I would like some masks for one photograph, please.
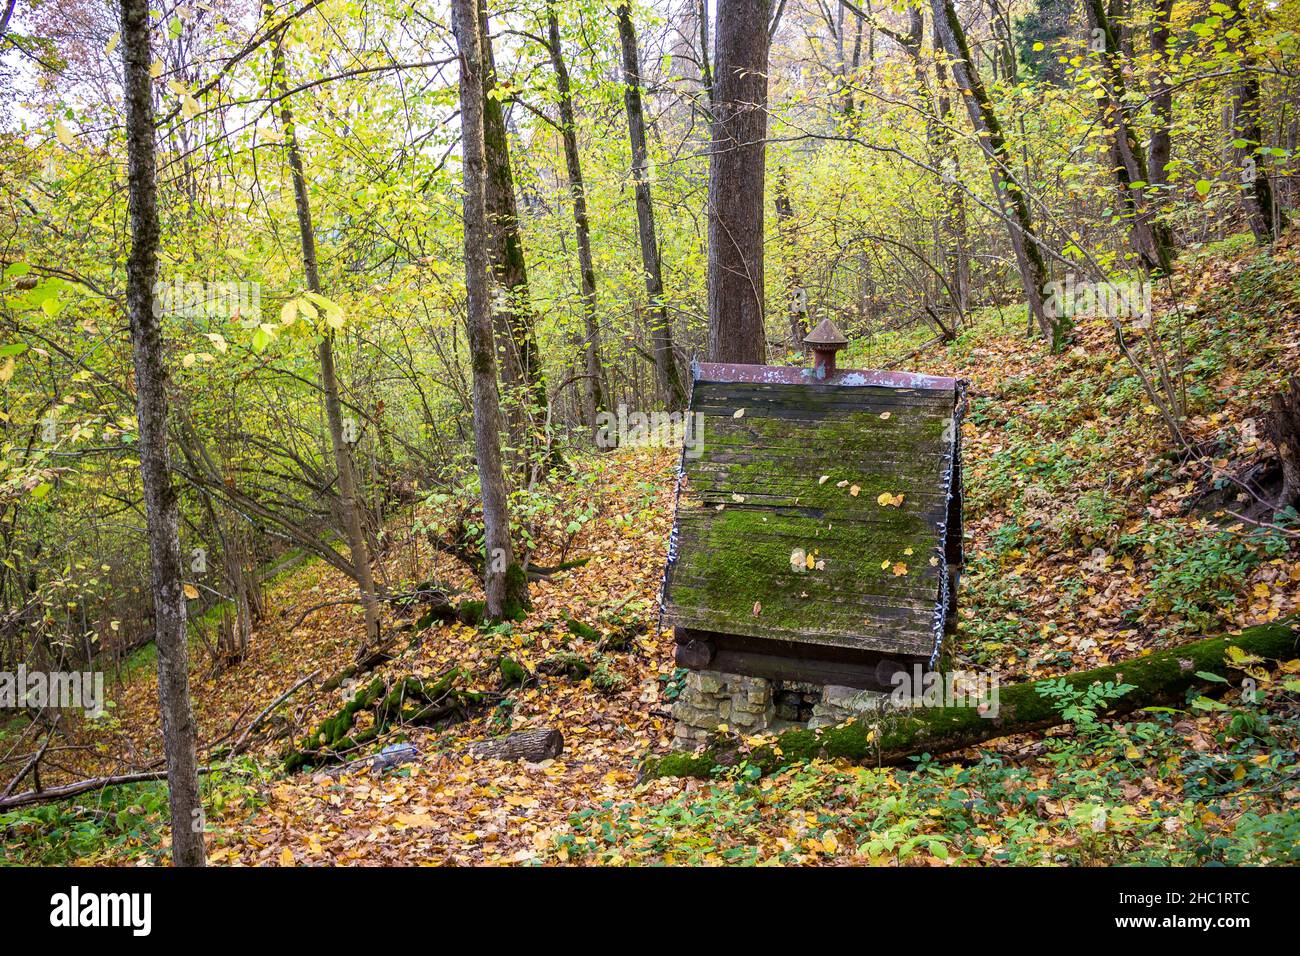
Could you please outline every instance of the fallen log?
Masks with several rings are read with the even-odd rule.
[[[708,777],[716,767],[746,762],[766,774],[787,765],[819,758],[879,761],[882,765],[897,765],[923,753],[940,754],[962,749],[1003,736],[1045,729],[1065,723],[1050,700],[1038,693],[1045,680],[1000,687],[997,717],[983,717],[977,708],[955,706],[911,709],[899,715],[897,721],[883,728],[877,741],[869,718],[817,730],[797,729],[781,734],[773,743],[747,750],[735,736],[714,743],[700,753],[674,752],[644,760],[640,779],[669,776]],[[1204,680],[1196,672],[1223,674],[1236,669],[1224,660],[1229,646],[1262,658],[1288,659],[1294,656],[1300,634],[1300,616],[1247,629],[1239,634],[1209,638],[1111,665],[1064,676],[1076,690],[1107,680],[1135,687],[1100,711],[1099,716],[1113,717],[1174,699]]]
[[[166,770],[134,773],[85,779],[71,783],[39,790],[31,790],[12,795],[0,800],[0,812],[30,805],[67,799],[85,793],[122,785],[143,782],[167,780]],[[210,768],[200,766],[197,773],[204,774],[210,773]]]
[[[560,731],[552,729],[537,729],[514,732],[502,737],[473,743],[470,747],[470,754],[478,759],[519,760],[536,763],[546,759],[558,757],[563,750],[563,737]]]

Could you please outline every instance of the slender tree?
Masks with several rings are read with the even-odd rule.
[[[1286,218],[1274,200],[1273,184],[1258,150],[1264,145],[1264,133],[1261,118],[1261,84],[1254,46],[1254,37],[1245,0],[1231,0],[1230,6],[1234,14],[1230,25],[1236,32],[1230,44],[1238,56],[1237,73],[1232,96],[1232,121],[1234,138],[1245,143],[1236,149],[1241,174],[1242,202],[1251,230],[1259,243],[1271,242],[1285,226]]]
[[[563,55],[558,18],[555,3],[547,2],[547,46],[555,76],[558,96],[559,123],[572,201],[575,235],[578,254],[585,338],[584,347],[587,394],[587,423],[594,431],[597,413],[606,407],[594,263],[592,253],[585,185],[578,146],[570,78]]]
[[[548,394],[535,332],[526,261],[520,230],[510,150],[502,101],[494,92],[497,80],[486,4],[480,6],[480,46],[483,56],[485,161],[487,173],[485,196],[490,229],[492,267],[501,292],[494,304],[494,325],[501,359],[501,376],[511,393],[508,411],[514,444],[532,450],[546,439],[542,433],[548,416]]]
[[[625,109],[628,121],[639,241],[645,285],[649,302],[650,337],[658,382],[668,408],[679,409],[685,405],[686,396],[674,354],[672,329],[664,298],[660,251],[658,243],[650,178],[651,174],[641,93],[642,87],[637,39],[629,3],[618,4],[617,15],[623,66]]]
[[[1012,173],[1009,152],[1000,123],[980,77],[974,66],[964,32],[951,0],[931,0],[936,34],[949,58],[953,77],[967,107],[968,114],[987,163],[990,175],[1017,260],[1031,321],[1037,325],[1054,350],[1064,347],[1069,327],[1069,319],[1063,315],[1048,315],[1044,297],[1048,279],[1045,261],[1038,241],[1028,197]]]
[[[341,514],[363,606],[366,637],[358,656],[362,656],[379,644],[379,619],[369,549],[362,523],[356,476],[350,447],[345,439],[340,392],[333,347],[334,332],[326,326],[317,347],[318,360],[331,445],[337,471]],[[283,47],[283,31],[277,38],[273,47],[273,75],[280,92],[280,116],[293,185],[304,270],[308,291],[322,295],[314,231],[304,166],[298,142],[290,100]]]
[[[471,361],[474,435],[483,506],[485,555],[484,574],[485,608],[487,618],[513,617],[528,601],[526,577],[514,557],[499,434],[499,402],[491,310],[492,276],[485,191],[487,174],[484,139],[484,68],[480,40],[479,0],[452,0],[453,29],[458,43],[463,156],[464,230],[468,335]]]
[[[790,338],[790,349],[801,352],[805,347],[803,341],[809,333],[806,291],[802,282],[799,264],[793,256],[787,256],[785,275],[785,291],[788,298],[787,314]],[[791,197],[789,191],[788,174],[784,168],[777,172],[774,194],[774,209],[777,219],[778,237],[784,250],[796,249],[798,231]]]
[[[1173,14],[1174,0],[1153,0],[1150,30],[1150,46],[1157,78],[1152,95],[1152,105],[1155,121],[1150,140],[1147,179],[1153,186],[1158,187],[1157,202],[1164,197],[1164,189],[1169,183],[1168,167],[1172,152],[1171,130],[1173,119],[1173,88],[1169,73],[1171,67],[1168,51],[1171,18]]]
[[[769,34],[769,0],[719,0],[717,12],[712,134],[710,160],[707,275],[709,328],[708,353],[710,361],[761,364],[766,362],[764,307],[764,194]]]
[[[1169,272],[1173,257],[1168,230],[1155,220],[1145,187],[1133,188],[1134,184],[1145,180],[1149,166],[1142,138],[1131,118],[1124,76],[1121,25],[1107,13],[1102,0],[1084,0],[1088,24],[1102,45],[1098,53],[1102,64],[1105,97],[1099,101],[1102,117],[1112,134],[1111,160],[1121,203],[1128,213],[1131,245],[1146,271]]]
[[[173,861],[177,866],[202,866],[206,862],[196,756],[196,728],[191,708],[188,672],[186,610],[179,541],[179,506],[170,466],[167,442],[168,420],[167,375],[160,317],[154,306],[161,230],[157,207],[156,164],[151,70],[150,14],[147,0],[121,0],[121,46],[123,50],[131,243],[126,269],[126,297],[135,372],[140,459],[154,598],[158,685],[168,779]]]

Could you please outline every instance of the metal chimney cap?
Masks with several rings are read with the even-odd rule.
[[[816,347],[836,349],[845,347],[849,344],[847,339],[828,316],[823,319],[813,331],[803,340],[805,344]]]

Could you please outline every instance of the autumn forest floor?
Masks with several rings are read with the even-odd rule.
[[[899,770],[818,763],[761,779],[741,769],[711,781],[635,781],[640,758],[670,746],[670,705],[682,678],[671,663],[671,637],[657,629],[656,605],[671,518],[676,452],[657,448],[580,459],[541,528],[557,543],[576,530],[566,555],[591,560],[533,586],[534,606],[525,621],[484,629],[457,623],[424,628],[379,675],[435,676],[458,665],[471,689],[500,690],[503,653],[530,669],[566,650],[581,656],[593,672],[582,680],[547,675],[462,724],[394,731],[366,752],[400,739],[415,743],[421,757],[383,775],[326,768],[286,776],[279,768],[286,743],[336,710],[350,691],[321,692],[320,681],[351,663],[362,628],[352,605],[326,605],[294,627],[305,609],[349,594],[348,582],[316,563],[277,580],[248,658],[216,675],[196,651],[192,687],[203,742],[227,739],[308,672],[320,675],[284,705],[250,752],[205,778],[210,860],[220,864],[739,863],[879,864],[1300,862],[1299,662],[1255,662],[1259,700],[1251,705],[1234,686],[1118,725],[1077,718],[1046,737],[1006,738],[980,750]],[[1070,349],[1052,357],[1011,318],[988,310],[948,348],[930,348],[903,367],[968,378],[970,406],[964,425],[967,556],[953,666],[997,672],[1003,684],[1082,669],[1300,611],[1300,553],[1284,529],[1244,524],[1225,512],[1252,505],[1223,480],[1271,454],[1261,420],[1269,395],[1300,366],[1300,243],[1294,235],[1269,256],[1235,243],[1184,261],[1175,297],[1158,285],[1154,309],[1163,333],[1182,315],[1189,439],[1199,456],[1180,455],[1103,319],[1083,319]],[[165,859],[165,788],[145,783],[0,815],[0,862],[157,862]],[[161,756],[152,666],[140,666],[110,690],[110,716],[75,728],[47,783],[147,765]],[[388,579],[396,584],[436,579],[473,592],[472,579],[456,561],[421,544],[421,508],[389,530]],[[565,735],[562,756],[539,764],[509,764],[467,757],[467,743],[515,727],[554,727]],[[855,343],[843,366],[878,366],[922,343],[924,331]],[[643,624],[631,651],[603,650],[568,627],[572,618],[599,630]]]

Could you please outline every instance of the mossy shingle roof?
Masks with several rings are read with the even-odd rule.
[[[945,535],[958,462],[960,384],[954,379],[899,373],[841,370],[820,381],[809,371],[762,366],[699,365],[689,407],[702,417],[698,457],[685,453],[664,593],[666,623],[700,631],[782,639],[933,659],[942,633],[948,562]]]

